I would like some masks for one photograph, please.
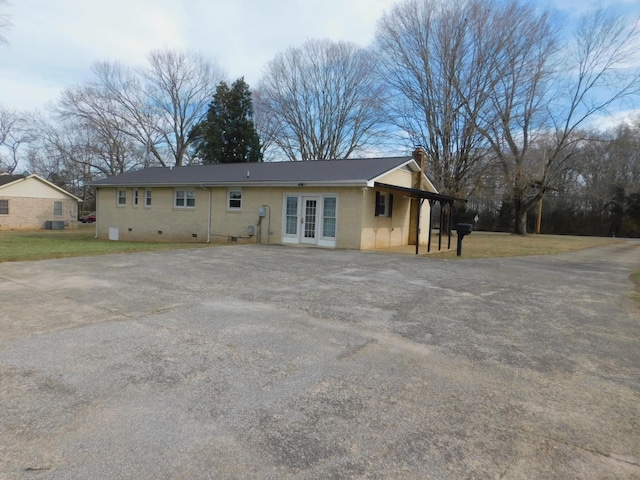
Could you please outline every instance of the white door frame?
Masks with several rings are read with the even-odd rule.
[[[295,193],[285,193],[283,198],[282,233],[282,243],[289,244],[299,244],[314,245],[332,248],[336,248],[336,230],[334,230],[334,236],[325,238],[323,229],[325,200],[328,197],[336,197],[336,210],[335,214],[337,219],[337,193],[313,193],[309,194]],[[287,198],[296,197],[296,228],[295,233],[287,233]],[[314,219],[315,227],[311,232],[306,232],[307,223],[305,218],[307,203],[309,201],[316,201],[316,214]],[[305,236],[312,232],[313,237]]]
[[[301,198],[300,225],[299,238],[300,243],[309,244],[317,244],[320,233],[321,217],[320,219],[321,206],[320,202],[322,197],[319,195],[303,195]],[[315,205],[311,203],[315,201]]]

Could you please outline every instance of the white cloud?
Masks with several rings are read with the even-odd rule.
[[[631,109],[627,110],[623,110],[609,114],[595,115],[589,118],[589,120],[585,125],[586,128],[592,128],[601,131],[609,130],[623,124],[631,125],[637,123],[640,118],[640,109]]]
[[[54,2],[44,0],[21,0],[19,4],[14,2],[8,9],[13,25],[7,36],[9,43],[7,47],[0,49],[3,83],[6,89],[12,84],[5,77],[13,78],[13,88],[0,91],[0,103],[15,108],[33,109],[42,106],[42,96],[45,91],[55,92],[53,99],[64,87],[81,82],[90,77],[90,67],[95,61],[118,60],[128,64],[140,64],[150,50],[167,46],[175,48],[186,48],[187,44],[182,34],[184,19],[178,4],[172,1],[140,0],[131,1],[119,0],[104,1],[58,0]],[[16,79],[20,79],[20,84],[15,86]]]
[[[105,60],[120,61],[131,66],[142,64],[148,51],[161,48],[192,49],[217,62],[228,73],[230,81],[242,75],[252,87],[257,84],[265,64],[279,52],[313,38],[325,38],[352,41],[364,46],[372,41],[377,21],[385,10],[389,10],[397,0],[10,0],[7,11],[12,17],[13,26],[6,36],[10,45],[0,48],[0,104],[17,109],[43,108],[46,102],[55,100],[61,89],[91,79],[90,67],[95,62]],[[568,0],[540,0],[575,8],[581,5],[592,6],[596,0]],[[627,0],[611,0],[637,9],[637,2],[626,4]]]
[[[258,81],[264,65],[278,53],[290,47],[295,47],[312,38],[328,38],[352,41],[362,45],[368,44],[372,39],[376,23],[383,10],[391,7],[395,0],[324,0],[276,0],[257,2],[253,0],[220,1],[198,0],[188,2],[191,18],[196,14],[207,21],[192,21],[185,32],[189,45],[216,59],[230,74],[233,79],[243,75],[251,86]]]

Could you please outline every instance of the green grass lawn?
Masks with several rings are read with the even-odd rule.
[[[48,230],[26,231],[6,231],[0,232],[0,262],[13,261],[23,261],[56,258],[97,255],[168,249],[209,247],[209,244],[201,243],[134,242],[113,241],[94,239],[95,227],[91,225],[80,225],[77,230]]]
[[[640,304],[640,270],[637,270],[632,276],[632,280],[636,285],[636,292],[635,297],[636,301]]]
[[[209,247],[206,243],[133,242],[101,240],[94,238],[96,228],[92,225],[81,225],[75,230],[0,231],[0,262],[9,261],[22,261],[44,259],[156,250]],[[521,236],[506,234],[479,232],[474,232],[464,238],[462,258],[490,258],[497,257],[553,254],[613,243],[620,240],[610,238],[561,236],[553,235],[533,235]],[[434,252],[428,255],[438,258],[456,258],[455,246],[457,239],[454,233],[452,240],[453,251]],[[446,236],[443,241],[446,245]]]
[[[506,233],[474,232],[464,237],[462,247],[462,259],[477,258],[492,258],[514,256],[542,255],[555,254],[614,243],[621,240],[605,237],[589,237],[561,235],[514,235]],[[454,233],[451,240],[452,251],[438,252],[430,254],[442,258],[456,258],[457,235]],[[432,244],[437,249],[437,239],[435,235]],[[446,237],[443,237],[443,244],[446,245]]]

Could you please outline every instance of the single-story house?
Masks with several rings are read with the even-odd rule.
[[[135,241],[245,242],[312,245],[334,248],[369,249],[412,244],[427,244],[430,230],[430,206],[433,201],[449,201],[452,197],[440,196],[424,173],[424,151],[417,150],[413,157],[355,159],[299,162],[243,163],[147,168],[91,182],[96,189],[96,237],[105,239]]]
[[[39,176],[34,174],[22,175],[13,175],[5,173],[0,173],[0,230],[13,230],[51,228],[59,229],[70,228],[77,228],[78,204],[81,200],[77,197]]]

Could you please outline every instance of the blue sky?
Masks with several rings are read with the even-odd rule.
[[[95,61],[116,60],[132,66],[142,64],[145,56],[150,50],[166,47],[195,50],[216,61],[226,72],[230,80],[243,76],[251,86],[257,84],[264,65],[278,53],[291,46],[298,46],[311,37],[353,41],[364,46],[371,41],[377,21],[383,12],[391,8],[396,0],[7,0],[2,8],[10,15],[13,26],[6,34],[8,45],[0,47],[0,105],[17,110],[43,110],[49,102],[54,102],[63,88],[91,79],[90,67]],[[632,16],[640,15],[640,0],[610,0],[606,2],[587,0],[546,0],[537,2],[542,6],[555,6],[572,16],[598,6],[616,5]]]

